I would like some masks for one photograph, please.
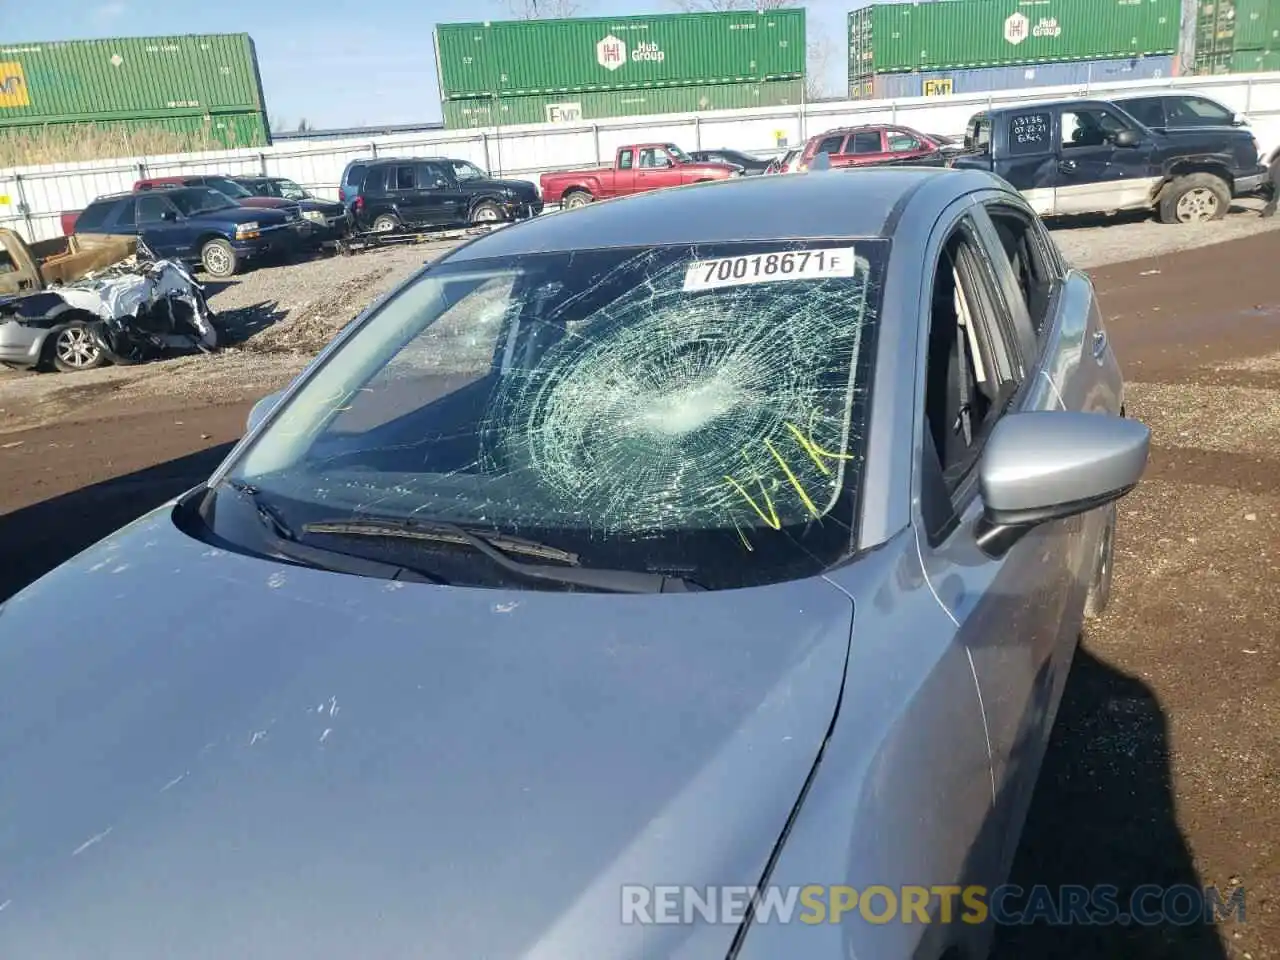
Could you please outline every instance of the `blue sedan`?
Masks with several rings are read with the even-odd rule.
[[[1083,621],[1109,600],[1117,501],[1141,480],[1150,434],[1125,414],[1123,383],[1088,277],[1065,264],[1039,219],[1004,181],[978,171],[888,168],[736,180],[654,192],[533,220],[478,238],[425,267],[357,319],[287,389],[256,406],[245,437],[206,483],[140,518],[16,594],[0,610],[0,949],[2,957],[710,958],[930,958],[978,955],[992,926],[928,903],[928,922],[886,914],[887,892],[999,884],[1007,875]],[[794,917],[761,917],[801,890]]]

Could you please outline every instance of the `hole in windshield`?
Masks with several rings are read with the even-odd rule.
[[[887,240],[860,240],[546,253],[495,261],[436,265],[390,299],[318,371],[232,468],[231,477],[254,488],[297,529],[309,522],[371,516],[445,521],[537,540],[581,554],[584,566],[685,574],[714,589],[817,573],[849,551],[861,474],[874,327]],[[474,582],[484,582],[482,562],[472,557]]]

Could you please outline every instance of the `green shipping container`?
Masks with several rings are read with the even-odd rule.
[[[452,129],[546,123],[572,124],[617,117],[653,115],[800,104],[803,96],[803,80],[756,83],[692,85],[633,91],[589,92],[567,98],[562,96],[538,95],[495,99],[477,98],[445,101],[443,105],[445,126]]]
[[[1273,0],[1215,0],[1201,3],[1197,11],[1196,34],[1196,54],[1198,58],[1221,54],[1231,55],[1236,51],[1266,50],[1280,45],[1280,4]]]
[[[158,118],[228,112],[266,112],[253,41],[246,33],[214,35],[188,35],[0,45],[0,125],[43,121]]]
[[[874,4],[849,13],[849,77],[858,77],[873,73],[978,67],[1175,54],[1178,50],[1182,0],[951,0],[947,2]]]
[[[1231,55],[1228,63],[1230,68],[1225,72],[1234,73],[1250,73],[1280,71],[1280,49],[1263,51],[1237,51]]]
[[[803,78],[806,58],[805,11],[801,8],[766,11],[512,21],[438,25],[435,36],[441,101],[499,95],[507,96],[576,93]]]

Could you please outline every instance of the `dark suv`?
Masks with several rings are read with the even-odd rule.
[[[519,220],[541,214],[543,206],[537,187],[529,181],[493,179],[470,162],[446,158],[390,158],[350,162],[344,171],[340,189],[340,198],[350,212],[358,228],[389,231],[412,227],[443,227]]]
[[[199,263],[210,277],[223,278],[237,273],[244,261],[296,250],[300,244],[299,221],[290,219],[284,210],[244,207],[213,188],[200,186],[143,191],[99,197],[81,212],[75,226],[78,234],[138,235],[157,257]]]

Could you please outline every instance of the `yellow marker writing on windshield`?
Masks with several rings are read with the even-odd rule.
[[[853,456],[827,450],[812,438],[812,416],[808,433],[789,421],[783,423],[800,446],[824,475],[831,476],[831,470],[825,460],[850,460]],[[776,530],[781,528],[780,518],[763,481],[756,477],[767,513],[741,483],[731,476],[725,476],[726,481],[737,491],[768,526]],[[763,442],[765,447],[778,465],[810,514],[816,518],[822,515],[804,488],[793,469],[771,440],[766,438]],[[746,450],[742,454],[750,460]]]

